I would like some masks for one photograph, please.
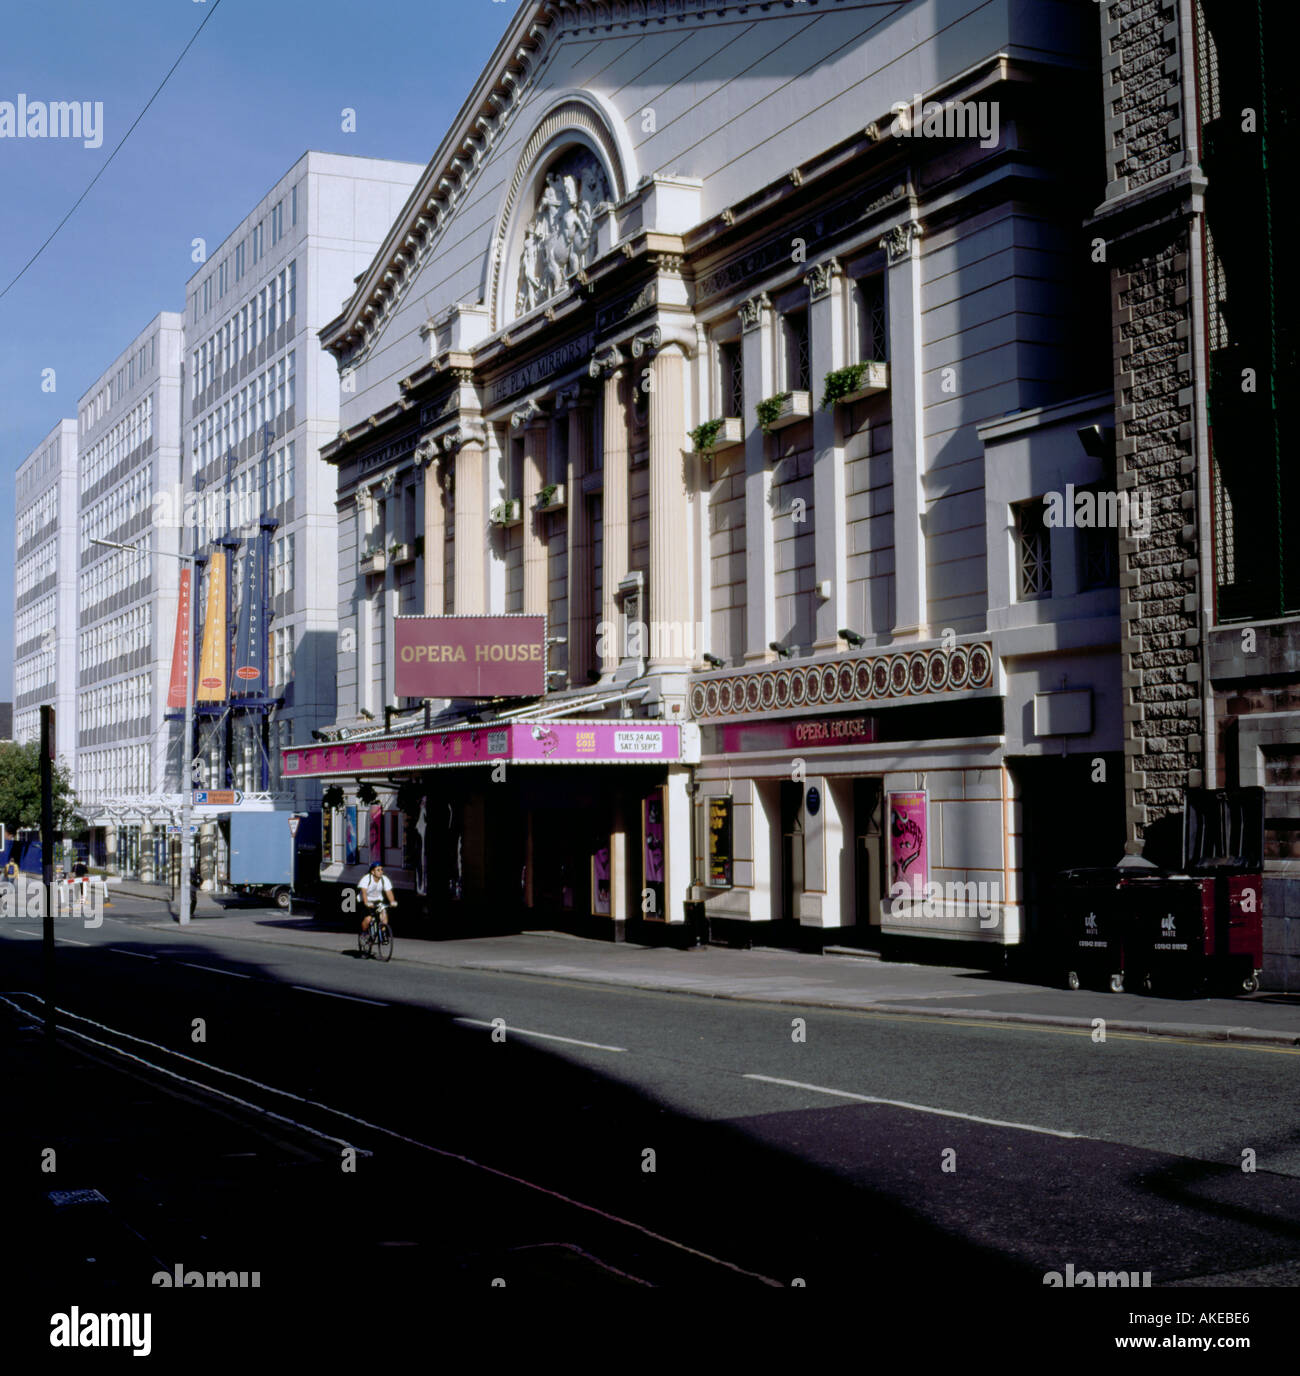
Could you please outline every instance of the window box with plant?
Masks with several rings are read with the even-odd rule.
[[[744,441],[742,422],[739,417],[722,417],[702,423],[690,432],[694,452],[706,455],[713,455],[741,445]]]
[[[541,488],[536,497],[535,510],[553,510],[563,508],[566,503],[566,495],[564,483],[548,483]]]
[[[387,557],[381,542],[371,541],[362,546],[360,557],[361,568],[364,573],[377,573],[382,572],[386,569]]]
[[[395,566],[410,562],[416,557],[412,543],[395,541],[390,544],[388,552],[391,562]]]
[[[867,361],[854,364],[825,374],[822,409],[841,404],[847,404],[887,391],[889,386],[889,364],[878,361]]]
[[[785,391],[759,402],[756,407],[756,414],[763,433],[767,434],[808,418],[811,414],[810,393],[806,391]]]
[[[518,498],[508,498],[492,507],[489,518],[492,525],[503,527],[509,527],[520,523],[522,519],[521,504]]]

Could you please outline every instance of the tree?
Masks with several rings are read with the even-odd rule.
[[[40,765],[40,741],[33,740],[23,744],[8,742],[0,743],[0,819],[11,832],[24,828],[38,828],[41,822]],[[68,766],[56,761],[52,768],[54,825],[56,831],[68,831],[76,827],[75,811],[77,803]]]

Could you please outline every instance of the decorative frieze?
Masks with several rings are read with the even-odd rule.
[[[904,650],[802,666],[788,666],[741,673],[695,676],[690,691],[690,708],[693,718],[704,719],[842,704],[929,698],[937,695],[989,689],[995,680],[991,642],[977,642],[946,649]]]

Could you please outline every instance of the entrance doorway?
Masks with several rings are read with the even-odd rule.
[[[799,910],[805,882],[804,859],[804,785],[801,781],[783,780],[780,784],[780,804],[782,847],[781,860],[781,897],[780,920],[788,932],[797,932],[799,924]]]
[[[883,780],[879,775],[853,779],[853,802],[855,873],[855,915],[857,940],[867,948],[879,950],[881,942],[881,901],[886,895]]]

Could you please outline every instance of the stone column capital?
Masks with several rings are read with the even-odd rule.
[[[610,345],[598,350],[593,353],[589,362],[588,373],[590,378],[594,380],[618,371],[623,367],[626,361],[621,351],[615,345]]]
[[[743,332],[747,333],[758,328],[763,323],[764,313],[771,310],[771,301],[766,291],[759,294],[742,302],[739,311]]]
[[[522,407],[514,411],[511,416],[511,425],[513,429],[527,428],[543,423],[548,417],[547,413],[536,398],[530,398]]]
[[[879,247],[885,250],[889,265],[893,266],[905,260],[910,256],[912,243],[922,237],[923,231],[919,222],[913,220],[903,222],[891,228],[879,239]]]
[[[837,258],[832,256],[824,262],[813,266],[804,276],[804,281],[808,288],[811,301],[816,301],[829,294],[836,279],[842,275],[842,267]]]

